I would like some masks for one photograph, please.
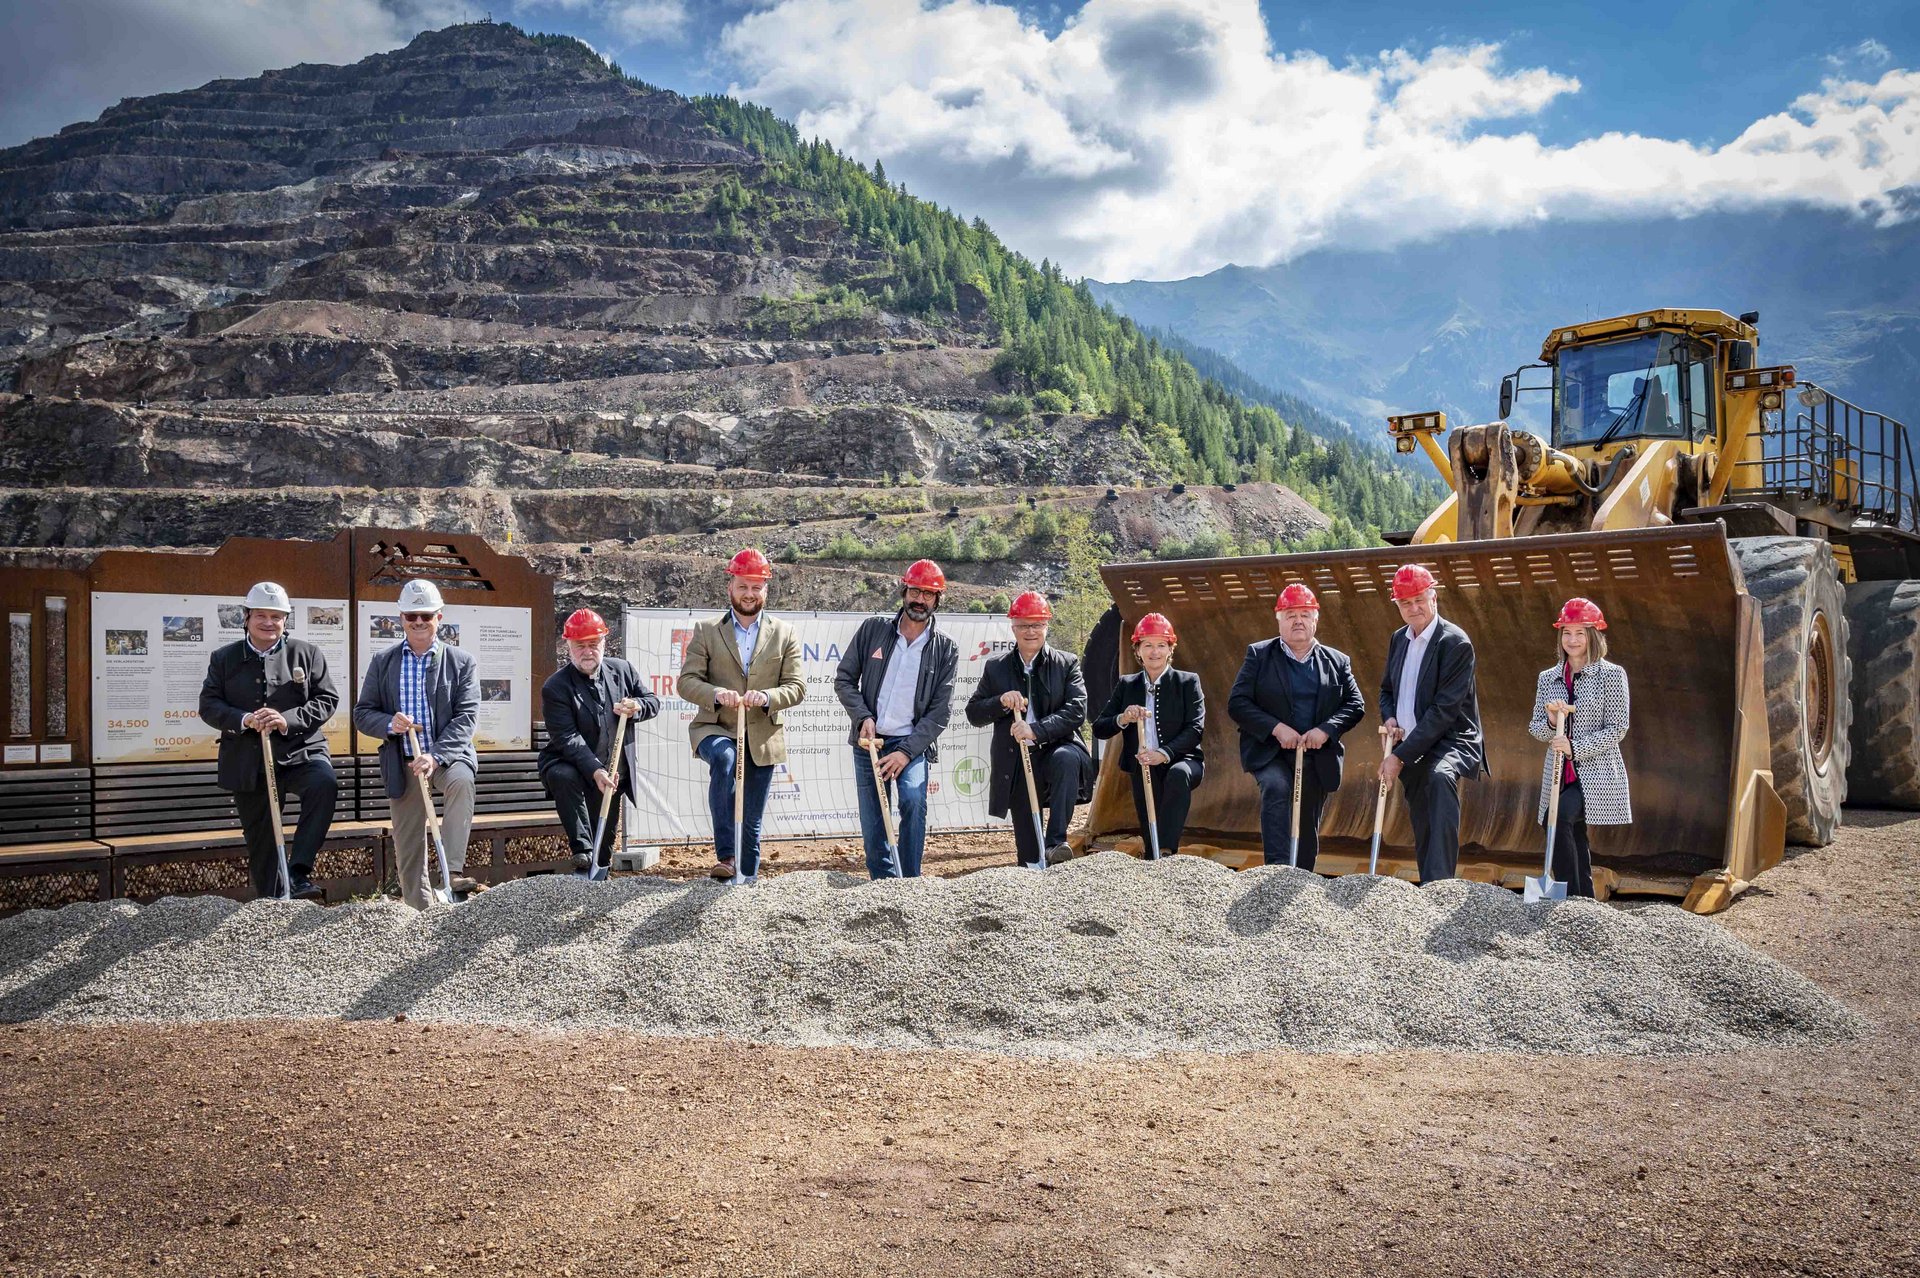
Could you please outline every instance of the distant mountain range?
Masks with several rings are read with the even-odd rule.
[[[1383,430],[1386,413],[1443,408],[1456,423],[1492,420],[1501,376],[1537,359],[1542,338],[1565,323],[1666,306],[1711,307],[1735,313],[1760,310],[1762,361],[1794,363],[1805,378],[1912,425],[1920,421],[1920,223],[1882,228],[1838,214],[1797,211],[1552,225],[1455,235],[1390,251],[1320,251],[1271,268],[1230,267],[1182,281],[1089,284],[1096,296],[1146,326],[1165,330],[1226,357],[1260,383],[1301,397],[1351,421],[1363,438]]]

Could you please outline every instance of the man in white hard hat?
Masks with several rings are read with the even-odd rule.
[[[298,898],[323,899],[324,890],[310,881],[317,855],[330,827],[338,786],[323,729],[338,707],[339,697],[320,648],[286,634],[292,606],[284,588],[274,582],[260,582],[246,595],[246,637],[213,651],[198,703],[200,718],[219,732],[217,784],[233,793],[248,851],[252,886],[257,896],[278,896],[281,887],[260,729],[268,730],[280,797],[299,796],[299,819],[288,856],[291,895]]]
[[[423,910],[434,898],[425,801],[419,777],[442,793],[445,811],[442,834],[453,890],[457,897],[480,886],[465,873],[468,838],[473,816],[478,760],[472,740],[480,701],[476,658],[440,637],[444,601],[433,582],[416,578],[403,584],[397,604],[405,640],[372,657],[353,714],[358,731],[383,740],[379,751],[384,789],[391,802],[392,835],[402,899],[410,907]],[[414,729],[421,746],[416,755],[408,731]]]

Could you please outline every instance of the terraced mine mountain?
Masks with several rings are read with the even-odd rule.
[[[888,595],[899,562],[931,552],[963,583],[950,606],[977,606],[1036,582],[1055,589],[1091,556],[1353,540],[1409,502],[1406,484],[1236,398],[1093,302],[1087,290],[1006,250],[986,227],[931,208],[761,111],[722,99],[691,100],[626,79],[577,42],[479,22],[448,28],[348,67],[306,65],[120,104],[96,120],[0,153],[0,359],[12,391],[0,397],[0,542],[10,563],[61,562],[110,545],[206,547],[238,532],[322,538],[353,522],[477,532],[528,553],[561,577],[559,606],[710,603],[722,558],[749,541],[791,563],[775,599],[783,606],[862,607]]]

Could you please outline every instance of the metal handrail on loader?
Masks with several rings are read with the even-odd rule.
[[[1595,862],[1621,889],[1685,896],[1696,909],[1780,860],[1784,847],[1784,810],[1773,790],[1764,694],[1760,619],[1719,524],[1624,530],[1601,543],[1581,534],[1237,559],[1114,564],[1100,571],[1128,626],[1150,610],[1166,614],[1182,636],[1181,665],[1198,673],[1210,706],[1203,747],[1219,765],[1192,798],[1188,843],[1213,844],[1229,864],[1254,863],[1259,857],[1258,796],[1251,779],[1238,768],[1238,730],[1226,712],[1228,694],[1249,644],[1274,638],[1273,602],[1287,583],[1304,582],[1320,598],[1319,640],[1349,654],[1373,719],[1392,632],[1402,624],[1388,593],[1393,569],[1409,561],[1426,565],[1440,584],[1439,610],[1476,640],[1478,693],[1490,775],[1462,784],[1462,875],[1519,886],[1539,858],[1540,748],[1527,731],[1538,673],[1553,660],[1554,632],[1544,623],[1570,595],[1606,597],[1615,654],[1633,673],[1633,727],[1622,746],[1635,786],[1635,824],[1591,829]],[[1381,751],[1378,734],[1361,728],[1345,735],[1345,781],[1324,808],[1319,870],[1336,873],[1366,869]],[[1141,833],[1117,756],[1102,763],[1089,828],[1096,846]],[[1381,873],[1411,872],[1412,825],[1402,805],[1387,818]]]

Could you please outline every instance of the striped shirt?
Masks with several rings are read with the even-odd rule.
[[[429,752],[433,738],[432,713],[427,688],[428,673],[441,645],[437,639],[424,656],[416,653],[408,643],[402,643],[399,695],[399,710],[417,725],[424,748]],[[413,754],[410,744],[403,742],[403,749],[409,758]]]

